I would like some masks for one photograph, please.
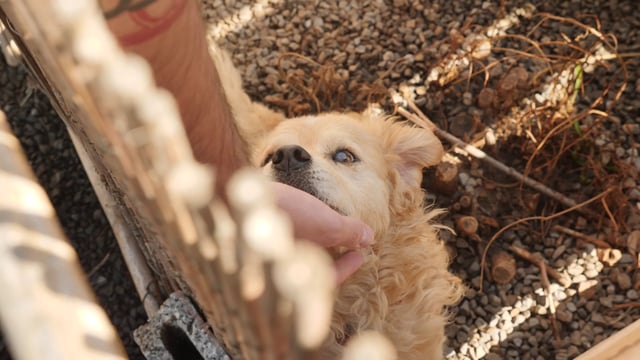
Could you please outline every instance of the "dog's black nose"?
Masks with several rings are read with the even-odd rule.
[[[311,160],[311,155],[303,148],[296,145],[291,145],[287,146],[284,146],[278,149],[273,155],[271,160],[274,168],[279,171],[290,172],[302,169],[310,164]]]

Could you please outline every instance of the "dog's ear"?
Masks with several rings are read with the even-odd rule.
[[[370,107],[361,114],[364,120],[369,122],[371,127],[378,130],[383,142],[383,146],[389,163],[393,165],[403,183],[411,188],[420,187],[422,173],[422,169],[439,163],[444,153],[442,144],[432,131],[414,126],[407,122],[397,121]]]
[[[442,144],[432,131],[422,128],[411,126],[407,123],[392,122],[388,124],[387,131],[384,135],[387,149],[390,155],[396,157],[394,164],[399,175],[404,182],[412,187],[419,187],[422,175],[422,169],[439,163],[444,153]]]

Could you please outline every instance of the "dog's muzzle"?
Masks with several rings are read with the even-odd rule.
[[[284,146],[278,149],[272,156],[272,165],[275,170],[282,173],[293,173],[303,171],[310,167],[311,163],[311,156],[305,149],[297,145],[291,145],[287,146]]]
[[[276,150],[271,159],[273,174],[276,181],[292,186],[317,197],[317,192],[315,188],[312,184],[309,177],[312,164],[312,157],[305,149],[297,145],[287,145]]]

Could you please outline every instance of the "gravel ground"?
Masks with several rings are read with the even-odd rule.
[[[453,311],[454,320],[448,328],[447,359],[570,359],[640,317],[638,308],[616,309],[618,305],[638,301],[640,283],[636,263],[628,250],[603,251],[590,244],[551,229],[551,225],[559,225],[621,245],[640,234],[628,235],[639,228],[637,171],[640,167],[638,149],[640,114],[640,80],[637,51],[640,40],[640,13],[633,1],[580,1],[540,2],[507,1],[504,9],[495,1],[431,1],[427,7],[422,1],[335,1],[295,3],[205,0],[205,13],[210,25],[210,34],[232,53],[236,64],[244,74],[245,86],[252,97],[292,115],[337,109],[361,109],[372,96],[380,100],[379,87],[410,96],[439,126],[472,143],[482,143],[492,132],[497,138],[497,144],[484,149],[508,165],[521,171],[533,145],[525,131],[531,129],[531,124],[514,125],[508,109],[537,96],[551,96],[552,91],[532,80],[512,91],[507,85],[510,69],[520,67],[530,80],[546,63],[516,57],[490,69],[488,82],[481,76],[466,81],[463,68],[458,75],[462,83],[441,85],[429,75],[440,65],[442,74],[448,73],[442,63],[468,38],[507,26],[509,16],[519,8],[532,11],[534,18],[519,17],[504,33],[523,35],[540,42],[575,36],[583,30],[559,20],[535,27],[542,13],[571,17],[592,25],[597,24],[587,14],[598,16],[604,33],[611,32],[617,37],[620,53],[637,52],[627,60],[628,85],[604,126],[597,127],[592,143],[603,149],[596,153],[603,165],[614,162],[626,170],[616,174],[576,171],[575,160],[565,156],[549,167],[541,165],[555,154],[553,149],[542,156],[531,175],[580,202],[611,186],[622,185],[620,202],[608,201],[620,229],[571,213],[550,222],[532,222],[505,232],[493,246],[490,255],[511,243],[540,256],[572,282],[564,287],[552,281],[546,293],[538,267],[517,258],[515,278],[503,286],[486,279],[480,292],[481,250],[498,229],[517,219],[534,215],[548,215],[563,209],[528,188],[522,188],[499,172],[454,151],[451,155],[460,165],[458,190],[452,195],[433,194],[435,204],[450,209],[450,216],[444,222],[454,227],[454,219],[469,214],[481,221],[478,236],[482,243],[453,235],[446,240],[457,255],[452,267],[470,287],[466,297]],[[584,77],[585,89],[576,102],[576,112],[583,110],[599,96],[620,67],[613,62]],[[522,49],[521,43],[507,38],[493,46]],[[300,85],[319,88],[314,97],[299,90]],[[320,74],[333,76],[336,81],[311,81]],[[504,58],[506,53],[495,50],[487,60]],[[550,125],[542,124],[542,130],[530,136],[544,136]],[[480,99],[491,89],[496,100]],[[564,47],[552,50],[557,54],[570,55]],[[556,333],[552,328],[551,311],[558,324]],[[594,118],[586,118],[583,126],[594,124]],[[553,114],[543,113],[548,121],[553,122]],[[279,64],[285,72],[288,81],[279,73]],[[604,96],[609,107],[613,95]],[[289,52],[307,57],[286,56]],[[321,65],[331,65],[333,73]],[[602,206],[593,210],[604,214]]]
[[[535,14],[549,13],[595,24],[587,14],[598,16],[604,33],[611,32],[617,37],[619,53],[640,52],[640,13],[634,0],[533,2],[506,1],[503,9],[498,2],[434,0],[427,6],[421,1],[339,1],[305,2],[201,0],[212,36],[231,52],[244,75],[246,88],[252,97],[294,115],[333,109],[362,109],[368,100],[380,100],[391,109],[383,95],[388,88],[411,97],[437,124],[469,142],[486,144],[484,149],[508,165],[522,171],[535,146],[553,125],[554,117],[547,112],[525,124],[514,124],[509,108],[545,94],[542,78],[535,77],[546,64],[525,58],[507,60],[489,70],[486,84],[482,75],[465,80],[463,68],[456,76],[464,81],[441,84],[429,75],[468,38],[507,24],[505,17],[518,8],[527,8]],[[552,267],[572,281],[567,287],[552,281],[546,292],[539,268],[517,257],[515,278],[501,286],[480,277],[482,249],[497,230],[515,220],[534,215],[549,215],[563,208],[460,152],[451,152],[460,169],[458,188],[454,195],[432,194],[430,199],[451,212],[442,222],[453,226],[456,218],[467,214],[479,219],[478,241],[460,236],[445,236],[456,257],[451,267],[470,286],[466,298],[453,310],[453,322],[448,327],[447,359],[570,359],[640,317],[638,307],[619,308],[640,298],[640,281],[633,255],[640,225],[637,172],[640,167],[637,144],[640,139],[640,69],[638,55],[627,57],[627,86],[607,120],[599,123],[594,115],[584,118],[580,131],[595,129],[588,145],[552,161],[559,142],[549,141],[551,149],[541,153],[530,175],[580,202],[611,186],[620,186],[615,199],[607,202],[617,221],[613,225],[573,212],[550,221],[529,222],[508,230],[493,244],[491,254],[512,244],[544,258]],[[130,331],[144,319],[107,224],[59,122],[41,95],[25,96],[27,84],[23,73],[0,64],[0,103],[25,146],[38,176],[48,192],[88,272],[109,253],[108,261],[92,275],[91,281],[126,343],[130,345]],[[519,19],[505,33],[526,36],[538,42],[577,36],[580,29],[559,20],[536,26],[541,17]],[[596,100],[610,81],[619,87],[620,79],[613,81],[619,65],[612,61],[585,75],[584,91],[575,102],[577,113]],[[552,225],[560,225],[615,244],[621,250],[605,251],[578,238],[558,232]],[[506,92],[510,70],[521,66],[529,77],[525,85]],[[587,153],[592,155],[606,172],[584,171],[579,165]],[[288,81],[279,74],[278,58],[289,51],[308,58],[288,56],[280,62]],[[475,65],[505,56],[495,48],[486,60],[479,55]],[[314,98],[295,85],[319,86]],[[502,48],[521,46],[511,37],[499,43]],[[614,93],[604,95],[604,107],[612,104]],[[567,45],[554,55],[570,56]],[[604,214],[605,208],[593,206],[592,210]],[[312,82],[324,74],[325,82]],[[140,356],[129,346],[133,359]],[[498,139],[491,146],[491,133]]]

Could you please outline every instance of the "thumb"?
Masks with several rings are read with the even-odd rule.
[[[340,220],[337,229],[329,233],[328,245],[329,247],[338,246],[344,246],[351,249],[365,248],[371,245],[374,240],[373,230],[369,226],[358,219],[351,217],[340,215]]]
[[[337,284],[341,284],[343,282],[360,268],[364,262],[365,258],[364,253],[357,251],[352,251],[346,253],[339,258],[335,262],[336,274],[336,278]]]

